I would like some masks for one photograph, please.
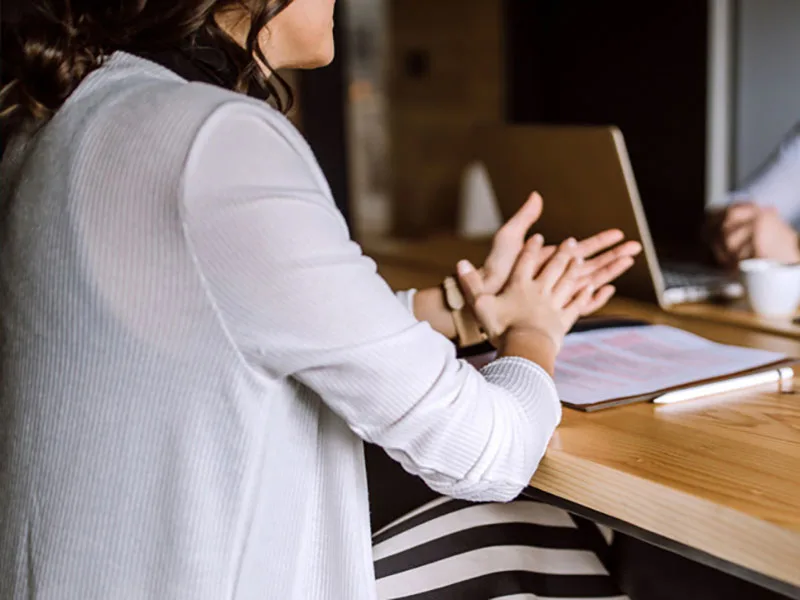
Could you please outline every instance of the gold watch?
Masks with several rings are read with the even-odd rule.
[[[457,343],[459,347],[466,347],[478,344],[487,340],[488,336],[482,329],[472,310],[468,307],[457,280],[453,276],[449,276],[442,282],[445,303],[451,312],[457,336]]]

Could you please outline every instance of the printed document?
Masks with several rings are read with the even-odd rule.
[[[723,376],[732,375],[776,363],[786,358],[783,354],[716,343],[679,329],[660,325],[600,329],[567,335],[556,364],[555,381],[562,402],[578,406],[585,406],[612,400],[640,396]],[[469,360],[479,367],[492,357],[485,355]]]

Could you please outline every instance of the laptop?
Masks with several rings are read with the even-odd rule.
[[[476,134],[477,156],[487,168],[503,218],[508,219],[533,190],[539,191],[544,199],[544,212],[534,228],[552,243],[571,237],[584,238],[606,229],[617,228],[622,230],[628,239],[639,241],[643,248],[643,257],[615,283],[619,295],[657,303],[664,308],[678,304],[716,299],[741,298],[743,291],[741,284],[728,272],[702,263],[669,261],[659,254],[653,243],[621,130],[612,126],[494,126],[480,129]]]

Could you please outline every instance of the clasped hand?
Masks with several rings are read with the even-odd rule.
[[[541,196],[535,192],[520,209],[494,236],[492,249],[482,268],[478,269],[465,260],[458,264],[458,278],[466,299],[492,341],[499,348],[505,334],[513,330],[519,332],[535,332],[551,340],[556,349],[560,348],[564,336],[579,317],[591,314],[604,306],[613,296],[615,289],[610,283],[631,267],[642,246],[635,241],[617,245],[624,237],[620,230],[607,230],[580,242],[573,239],[566,240],[557,247],[544,245],[544,239],[538,234],[525,241],[526,234],[541,215],[543,204]]]
[[[720,264],[727,267],[734,267],[741,261],[753,258],[765,258],[787,263],[794,263],[800,261],[800,245],[798,241],[798,233],[790,224],[783,220],[775,208],[760,206],[752,202],[740,202],[719,210],[712,211],[706,225],[715,257]]]

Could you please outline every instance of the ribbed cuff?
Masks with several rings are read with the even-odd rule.
[[[525,412],[531,416],[534,422],[555,428],[560,422],[562,414],[561,405],[555,383],[550,375],[540,366],[528,360],[518,357],[504,357],[492,362],[483,368],[481,372],[487,381],[506,390],[520,401]]]
[[[400,302],[404,305],[411,315],[414,316],[414,300],[417,290],[415,289],[409,289],[411,290],[401,291],[396,293],[396,296]]]

